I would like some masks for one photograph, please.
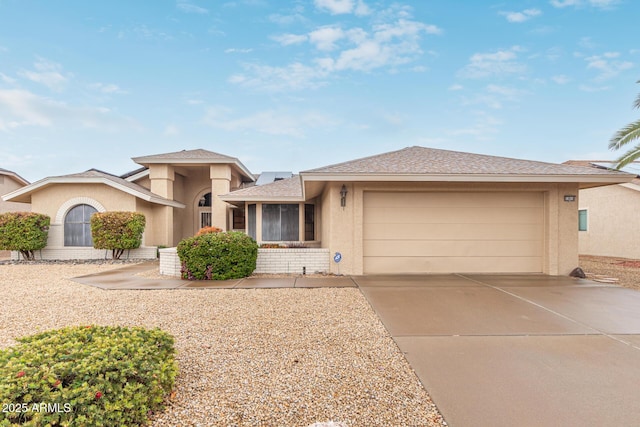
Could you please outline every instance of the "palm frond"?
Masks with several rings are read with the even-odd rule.
[[[609,149],[614,150],[618,150],[623,146],[635,140],[640,139],[640,120],[638,120],[629,124],[617,132],[611,139],[609,145]]]
[[[616,161],[615,169],[620,169],[630,163],[640,158],[640,143],[620,157]]]

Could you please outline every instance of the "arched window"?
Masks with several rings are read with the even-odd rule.
[[[64,223],[64,246],[93,246],[90,224],[90,216],[98,211],[90,205],[82,204],[74,207],[67,212]]]

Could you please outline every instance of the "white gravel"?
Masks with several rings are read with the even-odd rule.
[[[175,395],[165,410],[153,417],[152,426],[307,426],[317,423],[345,426],[432,426],[446,425],[414,373],[358,289],[349,288],[293,289],[189,289],[141,291],[106,291],[72,282],[69,278],[120,267],[111,265],[0,265],[0,348],[15,344],[13,338],[67,325],[137,325],[162,328],[175,336],[180,373],[176,382]]]

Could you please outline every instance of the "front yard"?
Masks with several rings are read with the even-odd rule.
[[[13,338],[64,326],[90,324],[159,327],[175,336],[180,373],[176,381],[175,395],[164,412],[153,416],[152,426],[182,425],[303,426],[332,420],[350,426],[418,425],[423,426],[443,426],[441,417],[412,370],[358,289],[352,288],[298,289],[119,291],[105,291],[71,282],[69,278],[121,267],[117,265],[0,265],[0,348],[15,344]]]

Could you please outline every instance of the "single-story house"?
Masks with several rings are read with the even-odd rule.
[[[6,169],[0,168],[0,195],[7,194],[30,184],[28,181],[16,173]],[[11,202],[0,199],[0,213],[22,211],[30,211],[30,204],[27,203]]]
[[[256,177],[236,158],[204,150],[191,150],[132,158],[143,168],[119,177],[95,170],[78,174],[46,178],[4,196],[7,201],[31,202],[33,211],[48,214],[53,219],[46,256],[103,257],[90,248],[89,216],[95,211],[132,210],[144,213],[147,219],[143,246],[135,256],[142,256],[149,247],[176,245],[181,239],[192,235],[203,225],[244,230],[260,243],[296,242],[312,247],[325,248],[341,262],[331,262],[331,271],[350,274],[473,272],[567,274],[578,265],[578,193],[580,189],[629,182],[635,176],[620,172],[419,147],[408,148],[301,172],[289,177],[273,174],[273,179],[256,186]]]
[[[621,170],[636,176],[632,181],[614,185],[581,189],[579,195],[579,222],[578,226],[579,246],[579,254],[587,255],[617,257],[635,259],[640,259],[640,196],[640,162],[634,162]],[[583,166],[599,170],[614,170],[615,162],[608,160],[570,160],[564,164]]]

